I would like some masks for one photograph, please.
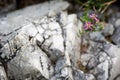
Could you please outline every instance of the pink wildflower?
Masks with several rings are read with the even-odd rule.
[[[95,18],[96,23],[99,23],[99,19]]]
[[[86,22],[86,24],[84,26],[84,30],[92,30],[92,26],[94,25],[90,22]]]
[[[100,20],[96,17],[99,17],[95,14],[92,14],[88,16],[97,22],[96,23],[100,22],[98,21]]]

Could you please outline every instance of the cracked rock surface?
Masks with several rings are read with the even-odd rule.
[[[58,2],[54,1],[51,1],[49,6],[53,9],[49,10],[47,6],[45,6],[49,4],[48,3],[44,3],[39,5],[30,7],[8,14],[7,16],[0,19],[0,80],[119,80],[120,74],[120,66],[118,65],[120,60],[120,50],[119,46],[115,45],[114,45],[106,39],[106,36],[110,36],[108,35],[114,36],[114,29],[114,25],[107,23],[106,26],[107,26],[103,31],[99,32],[95,32],[87,34],[85,34],[82,36],[78,36],[78,33],[82,26],[82,22],[78,19],[76,14],[68,14],[66,10],[69,5],[69,3],[62,1]],[[118,34],[120,32],[116,31],[115,34]],[[31,7],[34,10],[30,11]],[[42,13],[41,11],[46,11]],[[54,5],[52,4],[57,3]],[[115,41],[114,39],[113,42]]]
[[[70,62],[70,60],[78,62],[77,61],[77,57],[75,61],[73,58],[73,54],[79,56],[79,49],[80,45],[75,43],[78,42],[79,42],[79,38],[77,35],[78,26],[77,23],[77,17],[75,14],[69,15],[67,15],[67,12],[63,12],[51,17],[45,16],[41,18],[40,18],[38,23],[34,22],[34,21],[27,25],[22,27],[17,35],[9,41],[1,48],[1,58],[7,67],[7,72],[9,79],[13,79],[17,80],[21,79],[22,80],[28,79],[32,80],[32,79],[36,80],[46,79],[53,79],[53,77],[63,79],[72,79],[74,78],[72,74],[72,65],[76,65]],[[62,20],[61,20],[65,15],[68,20],[70,18],[74,20],[69,21],[64,24],[63,24]],[[69,36],[70,34],[70,32],[66,30],[74,31],[73,32],[71,37]],[[77,76],[79,77],[80,76],[76,74],[76,76]],[[70,57],[71,55],[71,59]]]

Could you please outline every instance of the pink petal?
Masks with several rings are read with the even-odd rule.
[[[89,27],[85,24],[83,28],[85,29],[83,30],[87,30],[88,28]]]

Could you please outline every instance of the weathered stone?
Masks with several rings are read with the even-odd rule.
[[[69,15],[66,10],[69,4],[67,2],[61,1],[52,1],[48,4],[49,3],[43,3],[43,5],[38,5],[30,7],[8,14],[7,16],[0,19],[0,26],[1,24],[0,31],[0,36],[2,47],[0,45],[0,60],[5,64],[6,64],[7,69],[3,68],[1,72],[4,71],[4,72],[10,80],[11,79],[20,80],[18,79],[25,80],[79,80],[112,80],[115,78],[119,80],[120,68],[119,64],[120,54],[119,56],[120,51],[118,47],[108,42],[107,41],[104,36],[108,36],[111,35],[115,36],[115,40],[118,39],[119,35],[119,31],[115,32],[116,36],[113,34],[114,30],[113,25],[115,24],[107,24],[107,25],[103,31],[99,32],[93,32],[89,34],[86,34],[82,36],[80,34],[79,38],[77,34],[78,34],[79,30],[81,31],[83,23],[79,20],[77,19],[77,15],[75,14],[71,14]],[[114,43],[118,43],[112,39]],[[80,61],[80,64],[77,63]],[[83,51],[82,53],[82,49],[84,49]]]
[[[0,26],[1,24],[0,31],[0,37],[2,37],[1,42],[3,45],[8,42],[7,41],[8,39],[8,41],[10,40],[16,36],[19,31],[21,27],[31,24],[31,22],[38,21],[40,20],[38,19],[46,15],[50,12],[54,12],[56,14],[62,11],[63,10],[67,9],[69,5],[69,3],[64,1],[60,1],[56,0],[58,1],[54,0],[56,1],[50,1],[50,3],[46,2],[42,4],[35,5],[33,6],[27,7],[21,10],[18,10],[18,11],[7,14],[6,17],[1,17],[0,20]]]
[[[120,43],[120,27],[118,27],[115,32],[113,36],[112,35],[112,40],[115,44],[119,45]]]
[[[115,30],[112,24],[106,24],[104,29],[102,30],[102,34],[105,36],[109,36],[113,34],[114,30]]]
[[[86,79],[89,80],[95,80],[95,77],[91,74],[86,74]]]
[[[108,23],[112,24],[114,27],[115,28],[116,19],[118,19],[114,16],[112,16],[108,19]]]
[[[116,12],[116,14],[115,14],[117,18],[120,18],[120,12]]]
[[[0,62],[0,80],[8,80],[6,72],[2,64]]]
[[[62,80],[62,77],[61,79],[60,74],[57,74],[50,79],[51,80]]]
[[[73,71],[74,79],[75,80],[87,80],[83,72],[79,70],[78,71],[77,69]]]
[[[74,70],[70,67],[73,65],[77,66],[77,60],[79,59],[80,55],[80,44],[79,46],[80,41],[78,35],[77,37],[77,32],[80,27],[78,27],[78,22],[79,22],[80,25],[80,21],[78,21],[77,22],[77,17],[75,14],[69,15],[68,16],[66,12],[63,12],[56,15],[57,16],[50,17],[46,16],[39,19],[39,21],[34,21],[34,20],[28,24],[22,27],[21,28],[18,33],[5,44],[1,50],[2,53],[1,56],[4,60],[8,67],[8,75],[10,79],[17,79],[15,80],[22,79],[22,80],[27,79],[32,80],[32,78],[36,80],[38,79],[42,80],[43,79],[57,79],[55,78],[61,79],[65,79],[69,78],[73,80],[73,76],[72,71]],[[76,57],[75,62],[74,61],[74,53]],[[73,64],[72,65],[70,60],[72,60]],[[53,73],[56,73],[54,77],[53,74]],[[65,16],[66,16],[66,18],[62,18]],[[73,33],[69,33],[72,31],[73,31]],[[54,69],[54,65],[55,67],[55,72]],[[71,37],[72,35],[72,39]]]
[[[87,68],[89,69],[92,69],[98,65],[98,59],[95,57],[94,57],[90,59],[89,60],[87,64]]]
[[[116,58],[115,52],[112,51],[115,51],[113,50],[118,51],[118,48],[115,46],[114,46],[110,43],[105,40],[103,41],[99,41],[99,39],[92,38],[92,42],[89,38],[88,42],[89,46],[87,49],[87,53],[86,54],[82,54],[81,56],[81,60],[80,58],[82,65],[84,65],[90,73],[91,74],[93,74],[97,80],[105,80],[110,79],[111,70],[112,68],[113,62],[116,62],[115,58]],[[89,80],[89,78],[87,79]]]
[[[109,67],[109,63],[108,60],[105,60],[105,61],[98,65],[98,69],[99,68],[104,71],[104,73],[99,75],[98,73],[98,80],[107,80],[109,76],[108,77],[109,73],[108,71],[110,66]],[[101,76],[100,77],[100,75],[101,75]]]
[[[111,60],[113,61],[113,65],[112,65],[112,68],[110,73],[111,73],[110,80],[115,80],[116,77],[116,80],[117,80],[117,78],[119,78],[119,74],[120,74],[119,68],[120,69],[119,61],[120,61],[120,54],[119,53],[120,53],[120,48],[119,48],[115,46],[114,45],[110,47],[110,50],[109,51],[113,52],[114,55],[115,55],[114,59]],[[118,79],[119,80],[119,79]]]
[[[90,39],[94,41],[100,42],[104,42],[105,40],[104,36],[100,33],[102,32],[94,32],[90,33]]]
[[[115,22],[115,26],[116,28],[120,27],[120,19],[117,19]]]
[[[65,59],[64,58],[60,58],[56,63],[55,69],[55,73],[59,73],[65,66]]]
[[[80,57],[80,43],[81,41],[79,36],[78,38],[78,34],[77,36],[79,30],[82,26],[82,25],[81,21],[78,21],[77,19],[77,15],[73,14],[68,16],[68,20],[66,28],[65,27],[66,35],[65,33],[66,39],[65,37],[66,41],[66,49],[69,55],[70,55],[70,59],[71,58],[74,65],[77,66],[77,64],[76,64]],[[70,47],[71,46],[73,47]]]
[[[89,53],[87,54],[85,54],[81,55],[81,61],[84,66],[86,66],[91,58],[95,56]]]
[[[67,12],[65,13],[63,13],[63,15],[65,14],[66,15],[66,19],[62,18],[64,17],[59,18],[55,17],[57,16],[56,14],[60,12],[63,10],[68,9],[66,8],[70,5],[66,2],[62,1],[51,1],[48,7],[48,3],[44,3],[41,5],[38,4],[38,5],[30,7],[25,8],[25,9],[14,12],[7,15],[8,16],[4,18],[4,17],[0,19],[0,25],[1,23],[0,32],[1,40],[3,47],[1,50],[2,54],[1,53],[1,58],[3,59],[5,63],[8,67],[7,72],[8,77],[11,79],[20,80],[18,79],[27,80],[33,80],[31,79],[38,80],[43,80],[50,79],[52,76],[54,71],[53,67],[51,63],[54,62],[56,62],[59,58],[63,56],[65,51],[64,48],[63,42],[64,40],[62,33],[63,33],[63,27],[60,26],[64,26],[67,24]],[[50,12],[54,12],[55,14],[55,15],[50,15],[49,13],[49,17],[53,17],[51,18],[46,17],[48,16],[41,18],[41,17],[48,14],[49,12],[49,8],[50,6],[51,10]],[[59,77],[63,76],[65,70],[68,74],[70,69],[64,68],[63,73],[59,75],[61,76]],[[66,21],[66,23],[61,23],[56,21],[59,20],[59,22],[61,18],[62,21],[61,22]],[[54,8],[53,6],[54,3]],[[55,6],[56,4],[56,8]],[[32,7],[32,11],[31,9]]]
[[[13,76],[15,77],[13,79],[19,80],[17,79],[24,79],[22,80],[26,79],[27,76],[28,78],[27,74],[28,75],[30,76],[29,77],[34,78],[36,79],[40,77],[40,76],[44,76],[46,78],[44,79],[49,79],[50,77],[53,73],[53,67],[52,67],[50,62],[46,54],[42,51],[41,51],[39,47],[38,47],[34,44],[32,44],[28,41],[27,41],[26,37],[26,36],[21,34],[21,36],[19,36],[20,34],[17,36],[15,38],[14,40],[13,38],[14,43],[11,41],[7,44],[6,45],[4,48],[2,48],[3,51],[2,52],[6,55],[2,56],[3,58],[7,57],[8,58],[6,62],[10,62],[6,65],[8,65],[8,75],[10,78],[11,80]],[[12,52],[9,51],[9,45],[11,45],[10,48],[11,46],[11,50]],[[28,42],[24,43],[24,42],[22,43],[22,42],[24,38],[24,40]],[[14,45],[16,42],[17,41],[19,41],[18,44],[15,45]],[[20,46],[19,44],[22,44],[21,43],[23,44]],[[16,45],[16,49],[14,48]],[[17,40],[15,42],[15,39]]]

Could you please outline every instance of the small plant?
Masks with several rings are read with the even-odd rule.
[[[94,10],[95,12],[104,13],[110,5],[116,1],[117,0],[75,0],[76,2],[77,3],[83,6],[81,6],[81,9],[86,10]]]
[[[80,9],[84,11],[84,15],[81,17],[80,18],[84,25],[82,28],[82,31],[79,31],[80,34],[83,34],[85,32],[94,32],[102,30],[104,25],[103,24],[104,21],[102,23],[101,21],[98,17],[98,15],[94,14],[97,13],[101,14],[105,17],[103,14],[111,4],[115,2],[117,0],[75,0],[77,3],[81,5],[81,8]],[[89,13],[89,11],[93,11],[94,13]],[[104,20],[104,19],[103,17],[102,20]]]
[[[90,13],[90,14],[86,12],[81,18],[80,16],[81,22],[82,20],[84,24],[82,28],[82,31],[80,31],[80,35],[81,34],[85,32],[94,32],[102,30],[103,28],[102,22],[99,21],[101,20],[99,20],[97,15],[94,13]]]

